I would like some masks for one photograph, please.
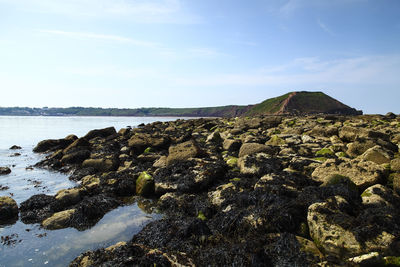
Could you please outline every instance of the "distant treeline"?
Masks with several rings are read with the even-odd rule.
[[[11,107],[0,107],[0,115],[15,116],[168,116],[197,117],[201,116],[206,117],[231,117],[243,115],[252,106],[231,106],[201,108],[148,108],[128,109],[106,108],[90,108],[80,107],[58,108],[47,108]]]

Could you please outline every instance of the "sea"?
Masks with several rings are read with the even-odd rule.
[[[46,194],[53,195],[60,190],[76,186],[76,184],[68,179],[68,175],[34,167],[33,165],[43,159],[45,155],[31,152],[35,145],[41,140],[63,138],[70,134],[84,136],[88,131],[113,126],[117,130],[128,127],[135,127],[142,123],[149,123],[157,121],[169,121],[179,119],[175,117],[56,117],[34,116],[0,116],[0,167],[9,167],[12,173],[0,176],[0,196],[10,196],[19,204],[35,194]],[[151,213],[139,203],[134,203],[120,207],[109,212],[93,227],[84,231],[79,231],[73,228],[69,228],[58,230],[48,230],[41,228],[40,224],[25,224],[19,220],[9,225],[0,225],[0,267],[7,266],[67,266],[75,257],[86,251],[109,246],[121,241],[128,241],[148,223],[161,218],[161,214]],[[12,145],[23,147],[19,150],[9,150]]]

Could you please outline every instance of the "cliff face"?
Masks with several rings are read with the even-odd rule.
[[[294,115],[315,114],[319,113],[328,114],[357,115],[361,115],[363,112],[350,107],[327,95],[321,92],[309,92],[303,91],[301,92],[293,92],[274,98],[268,99],[261,103],[256,105],[245,114],[248,115],[277,114],[289,114]]]

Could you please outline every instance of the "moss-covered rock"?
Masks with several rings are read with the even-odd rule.
[[[146,197],[150,196],[154,194],[155,187],[154,180],[152,176],[146,172],[142,172],[139,176],[136,181],[136,194],[142,196],[146,196]]]
[[[0,196],[0,223],[3,223],[8,220],[12,219],[18,216],[18,206],[16,202],[11,198],[6,196],[2,196],[1,198]]]
[[[333,157],[335,155],[333,151],[329,148],[324,148],[320,150],[315,153],[315,156],[320,157]]]

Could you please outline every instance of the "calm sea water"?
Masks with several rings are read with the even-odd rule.
[[[171,121],[179,118],[160,117],[26,117],[0,116],[0,166],[11,168],[12,172],[8,175],[0,176],[0,196],[10,196],[19,204],[33,195],[42,193],[49,194],[55,194],[58,190],[75,186],[73,182],[69,181],[67,175],[34,168],[26,168],[43,159],[44,155],[32,153],[32,149],[41,140],[62,138],[72,133],[79,137],[84,135],[91,130],[114,126],[117,131],[128,126],[134,127],[142,123],[150,123],[156,121]],[[18,220],[14,225],[0,226],[0,237],[10,236],[12,241],[6,245],[5,241],[0,243],[0,266],[67,266],[69,262],[81,253],[87,250],[108,246],[120,241],[127,241],[147,223],[160,217],[156,214],[148,214],[142,210],[137,203],[115,209],[108,213],[92,228],[81,232],[71,228],[51,231],[42,229],[39,224],[25,224]],[[13,145],[20,145],[22,150],[8,150]],[[20,156],[14,156],[14,153],[20,153]]]

